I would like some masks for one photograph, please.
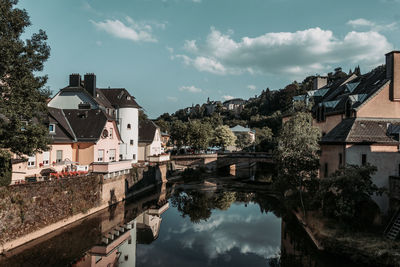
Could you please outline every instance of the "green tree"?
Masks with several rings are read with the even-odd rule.
[[[277,167],[278,174],[273,182],[282,193],[287,193],[292,192],[292,196],[299,195],[304,213],[304,207],[303,194],[311,195],[315,193],[319,163],[319,146],[318,142],[320,138],[320,133],[319,129],[311,125],[312,118],[310,113],[300,112],[295,114],[284,124],[282,129],[278,138],[278,145],[275,151],[275,160]]]
[[[371,196],[375,194],[378,195],[382,195],[385,190],[375,185],[372,181],[371,177],[378,169],[374,166],[369,165],[363,166],[349,165],[340,169],[330,176],[321,180],[321,184],[319,192],[320,199],[322,200],[322,207],[325,214],[337,218],[342,221],[354,225],[361,225],[365,219],[361,216],[360,212],[367,210],[361,207],[366,204],[369,205],[368,209],[374,208],[373,207]]]
[[[242,134],[238,134],[237,136],[236,143],[235,141],[236,146],[242,150],[252,145],[252,140],[249,134],[247,133],[240,133]]]
[[[256,151],[268,151],[268,150],[273,148],[273,135],[272,131],[268,126],[261,128],[255,128],[255,139],[256,137],[255,143],[256,147]]]
[[[48,129],[45,122],[47,112],[46,105],[46,101],[50,94],[49,90],[44,88],[47,80],[47,76],[36,76],[37,73],[43,70],[43,64],[48,59],[50,52],[50,48],[46,43],[47,37],[44,31],[40,30],[29,39],[22,41],[21,36],[30,24],[29,16],[26,11],[13,7],[19,2],[16,0],[0,0],[0,94],[2,98],[0,102],[0,148],[7,149],[19,155],[28,155],[48,149],[49,138],[48,137]]]
[[[170,131],[171,139],[174,141],[178,148],[180,148],[184,145],[187,145],[188,143],[188,132],[187,125],[183,122],[179,120],[176,120],[172,122],[171,127],[171,133]]]
[[[194,120],[189,122],[187,128],[188,140],[191,147],[197,150],[203,149],[207,149],[211,140],[212,134],[212,128],[210,124],[208,123],[202,122],[198,120]]]
[[[218,126],[214,131],[213,143],[216,145],[220,146],[224,149],[228,146],[234,145],[236,140],[236,136],[234,134],[227,125],[220,125],[222,126]]]

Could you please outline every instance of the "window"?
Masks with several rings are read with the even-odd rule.
[[[134,140],[130,140],[130,145],[134,145]]]
[[[104,158],[104,151],[105,150],[101,149],[99,150],[98,151],[98,157],[97,161],[99,162],[103,162]]]
[[[55,133],[55,124],[50,124],[49,127],[49,133]]]
[[[110,149],[109,152],[109,161],[115,161],[116,150],[114,149]]]
[[[43,165],[45,166],[49,165],[50,157],[50,153],[49,151],[45,151],[44,153],[43,151]]]
[[[34,155],[29,157],[28,158],[28,167],[35,167],[36,163],[36,156]]]
[[[63,152],[62,150],[57,150],[56,153],[56,163],[60,163],[62,162]]]
[[[133,160],[136,160],[136,154],[133,154]]]
[[[367,155],[366,154],[362,154],[362,164],[363,166],[367,164]]]
[[[111,140],[113,137],[113,128],[110,128],[109,136]]]
[[[328,163],[325,163],[324,170],[324,177],[328,177]]]
[[[341,167],[343,163],[343,160],[342,153],[339,153],[339,167]]]
[[[119,160],[123,160],[123,155],[121,153],[119,156]]]
[[[127,124],[127,129],[131,129],[131,124]]]

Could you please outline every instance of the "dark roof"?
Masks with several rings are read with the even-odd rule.
[[[64,114],[63,110],[55,108],[49,107],[48,106],[49,116],[49,123],[51,124],[55,124],[55,132],[54,134],[50,133],[50,138],[52,139],[53,143],[62,143],[69,142],[67,143],[74,141],[76,138],[74,133],[71,127]]]
[[[113,108],[112,104],[109,101],[100,89],[97,88],[96,91],[96,95],[94,96],[90,93],[83,87],[82,86],[74,87],[67,86],[67,87],[61,89],[60,91],[65,92],[82,92],[93,99],[99,106],[106,108]]]
[[[372,98],[388,81],[386,78],[386,70],[384,66],[379,66],[370,72],[355,78],[338,86],[338,84],[328,85],[322,88],[330,88],[328,92],[317,102],[319,106],[325,105],[326,110],[326,115],[344,113],[347,101],[351,101],[351,109],[357,109]],[[314,106],[314,111],[316,110]],[[335,89],[334,86],[337,86]]]
[[[360,118],[352,118],[348,119],[345,119],[340,123],[321,139],[321,144],[338,143],[365,143],[370,144],[374,143],[385,144],[399,144],[398,135],[390,135],[389,128],[395,128],[392,126],[400,126],[400,119],[382,119]]]
[[[139,122],[139,142],[142,143],[152,143],[154,139],[154,138],[157,128],[159,128],[153,121],[149,120],[143,120]]]
[[[238,104],[242,104],[246,102],[246,101],[240,98],[235,98],[233,99],[228,100],[224,102],[223,101],[223,105],[233,103]]]
[[[140,107],[135,100],[135,98],[129,94],[129,93],[126,89],[122,88],[109,88],[107,89],[100,89],[100,90],[112,105],[117,108],[126,108],[124,107],[140,108]]]
[[[104,111],[99,109],[82,110],[70,109],[65,109],[63,111],[72,129],[75,134],[77,140],[82,142],[86,141],[91,142],[96,142],[100,137],[108,119]]]

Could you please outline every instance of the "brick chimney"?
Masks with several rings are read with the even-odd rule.
[[[69,77],[69,87],[79,87],[81,83],[81,78],[80,74],[78,74],[74,73],[76,74],[71,74]]]
[[[84,87],[87,92],[91,95],[95,97],[96,97],[96,75],[93,73],[88,73],[84,75]]]
[[[328,77],[327,77],[318,76],[314,78],[313,83],[313,90],[317,90],[321,88],[326,85],[327,85]]]
[[[390,100],[395,101],[400,101],[400,51],[393,51],[386,54],[386,78],[390,80],[391,81],[390,86]]]

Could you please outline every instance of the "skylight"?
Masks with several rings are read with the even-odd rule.
[[[366,99],[367,95],[368,94],[357,94],[355,95],[350,95],[349,97],[352,101],[353,102],[362,102]]]
[[[336,100],[332,101],[329,101],[323,102],[318,105],[322,106],[323,105],[328,108],[335,108],[340,101],[341,100]]]
[[[355,82],[353,83],[347,83],[346,86],[346,91],[350,92],[351,94],[355,89],[360,83],[361,82]]]

